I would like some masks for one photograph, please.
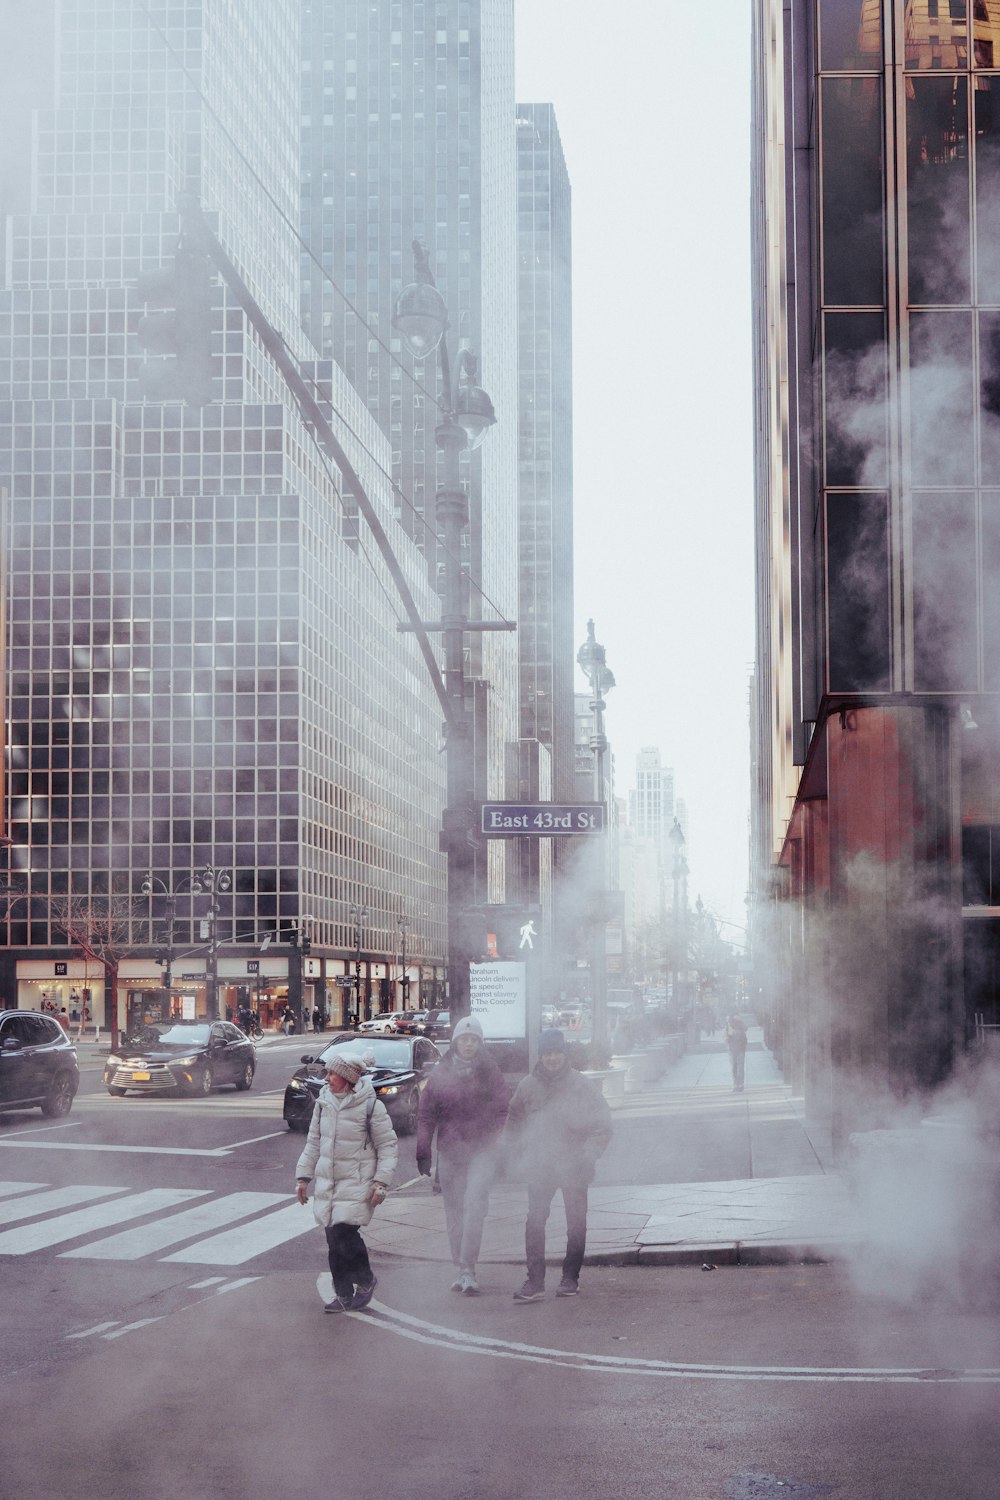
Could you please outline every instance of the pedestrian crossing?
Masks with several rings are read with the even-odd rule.
[[[62,1258],[97,1261],[135,1261],[151,1258],[166,1262],[237,1267],[316,1228],[311,1208],[290,1202],[288,1194],[248,1191],[214,1195],[209,1190],[160,1188],[136,1191],[120,1186],[84,1183],[55,1188],[45,1183],[0,1181],[0,1256],[24,1256],[66,1245],[56,1253]]]

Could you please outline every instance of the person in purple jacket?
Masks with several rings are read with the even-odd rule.
[[[510,1093],[499,1067],[485,1050],[481,1023],[467,1016],[455,1024],[448,1052],[430,1075],[420,1101],[416,1154],[418,1172],[429,1177],[432,1169],[432,1141],[436,1132],[438,1171],[452,1258],[459,1274],[451,1289],[469,1296],[479,1292],[476,1270],[492,1182],[496,1172],[496,1147],[505,1122]]]

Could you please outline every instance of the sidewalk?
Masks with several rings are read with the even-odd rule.
[[[652,1138],[669,1124],[674,1139],[699,1132],[701,1122],[724,1123],[730,1138],[738,1133],[753,1175],[742,1179],[614,1186],[599,1176],[590,1193],[587,1263],[608,1265],[759,1264],[829,1258],[855,1240],[854,1217],[845,1182],[833,1169],[802,1120],[801,1101],[795,1101],[755,1029],[751,1028],[744,1094],[733,1094],[726,1050],[711,1039],[683,1055],[656,1083],[626,1096],[614,1113],[616,1123],[642,1119]],[[399,1186],[366,1229],[366,1241],[377,1254],[450,1262],[442,1203],[423,1178]],[[480,1263],[522,1264],[526,1190],[504,1183],[493,1190]],[[549,1221],[548,1244],[552,1263],[561,1261],[566,1229],[558,1194]]]

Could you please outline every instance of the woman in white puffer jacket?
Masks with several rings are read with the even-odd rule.
[[[359,1229],[370,1221],[375,1207],[383,1201],[396,1167],[398,1154],[397,1138],[384,1105],[376,1097],[362,1057],[337,1050],[327,1063],[327,1080],[316,1101],[306,1143],[296,1167],[296,1193],[300,1203],[307,1203],[310,1181],[314,1183],[313,1213],[325,1233],[335,1296],[324,1308],[330,1314],[367,1307],[377,1285]]]

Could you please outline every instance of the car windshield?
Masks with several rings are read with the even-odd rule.
[[[320,1060],[325,1063],[333,1054],[334,1048],[354,1043],[356,1050],[374,1054],[376,1068],[407,1068],[411,1066],[411,1047],[409,1041],[388,1037],[366,1036],[362,1047],[353,1036],[340,1038],[322,1053]]]
[[[194,1048],[204,1047],[208,1043],[210,1029],[208,1025],[187,1025],[183,1024],[167,1025],[150,1024],[143,1027],[135,1034],[129,1037],[130,1043],[147,1046],[178,1046]]]

